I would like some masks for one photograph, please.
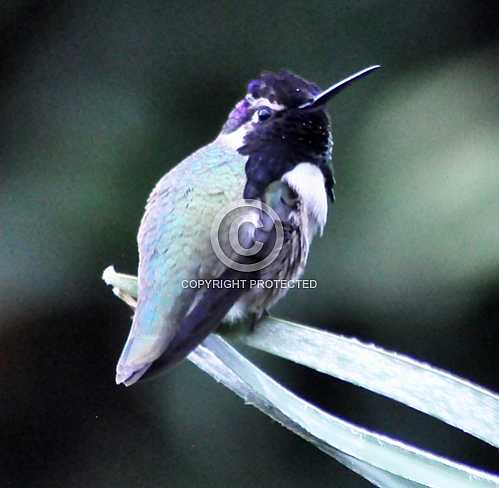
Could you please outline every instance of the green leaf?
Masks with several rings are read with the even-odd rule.
[[[268,376],[239,353],[217,334],[212,334],[187,358],[242,398],[354,471],[380,487],[415,487],[419,486],[464,488],[499,486],[499,478],[413,447],[385,436],[371,432],[322,411],[298,397]],[[498,446],[499,414],[499,398],[487,390],[440,370],[406,357],[384,351],[372,345],[365,345],[355,340],[274,318],[266,318],[260,322],[251,334],[243,329],[225,331],[226,337],[296,362],[384,395],[438,418],[494,445]],[[117,296],[133,307],[137,296],[137,282],[135,277],[116,273],[110,266],[104,271],[103,278]]]

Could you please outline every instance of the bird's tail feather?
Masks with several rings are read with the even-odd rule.
[[[184,318],[165,351],[161,355],[143,374],[143,378],[154,376],[160,372],[175,365],[191,352],[214,330],[218,327],[235,302],[239,299],[245,290],[237,287],[230,288],[211,288],[204,291],[202,297],[190,313]],[[220,280],[238,280],[243,276],[248,280],[248,273],[228,269],[220,276]]]

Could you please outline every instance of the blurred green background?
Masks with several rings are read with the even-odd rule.
[[[131,312],[114,298],[99,277],[109,263],[121,271],[135,273],[137,262],[135,237],[145,200],[156,180],[181,159],[216,136],[232,105],[241,98],[247,81],[264,69],[288,68],[324,86],[368,65],[380,63],[384,68],[348,90],[330,105],[334,124],[337,196],[324,237],[314,243],[306,277],[319,280],[318,290],[296,290],[274,311],[278,315],[372,342],[444,368],[499,391],[499,9],[496,1],[355,1],[259,2],[3,1],[0,10],[0,403],[0,483],[7,487],[285,487],[321,486],[362,487],[370,485],[248,406],[187,362],[161,378],[126,389],[114,385],[114,366],[129,328]],[[284,361],[247,351],[253,359],[306,399],[348,420],[484,469],[499,471],[498,452],[477,440],[400,405]]]

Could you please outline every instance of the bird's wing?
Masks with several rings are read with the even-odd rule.
[[[199,291],[191,280],[218,278],[225,268],[214,253],[210,241],[210,228],[217,213],[229,203],[241,197],[245,181],[244,166],[246,159],[233,151],[229,151],[219,144],[213,143],[190,156],[161,179],[151,194],[141,224],[138,237],[139,253],[138,288],[139,297],[131,329],[117,366],[116,383],[131,384],[138,380],[164,351],[178,332],[183,317],[187,314]]]
[[[241,296],[245,292],[244,288],[233,287],[215,288],[205,288],[199,295],[194,306],[185,317],[181,319],[179,326],[169,341],[168,346],[145,373],[146,377],[153,376],[177,363],[184,358],[214,330],[218,327],[233,305]],[[220,275],[219,280],[249,280],[248,275],[237,270],[227,269]]]
[[[217,327],[233,305],[249,288],[248,283],[261,277],[278,277],[283,273],[282,278],[286,278],[286,271],[294,268],[293,263],[300,258],[301,252],[297,238],[296,218],[297,196],[290,195],[292,191],[285,182],[270,186],[264,197],[267,203],[273,209],[273,215],[268,214],[266,209],[240,206],[241,215],[234,218],[242,217],[245,222],[257,220],[254,227],[247,230],[250,236],[238,237],[247,244],[253,244],[256,239],[262,246],[259,252],[250,256],[238,255],[233,251],[230,257],[241,264],[249,265],[260,263],[276,249],[278,253],[269,265],[261,269],[245,270],[225,268],[217,281],[229,283],[221,288],[215,287],[203,289],[196,297],[189,311],[182,319],[179,327],[162,354],[154,363],[146,374],[153,375],[162,370],[175,364],[186,356]],[[283,230],[283,240],[277,243],[277,228],[273,218],[279,219]]]

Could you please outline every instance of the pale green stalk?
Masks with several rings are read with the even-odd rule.
[[[376,485],[384,487],[407,487],[426,486],[447,488],[499,486],[499,478],[420,450],[378,434],[373,433],[325,413],[296,396],[274,381],[230,346],[219,335],[213,334],[188,357],[191,361],[244,399]],[[267,318],[260,322],[252,333],[242,330],[225,332],[226,337],[310,367],[392,398],[438,418],[494,445],[498,444],[499,398],[491,392],[444,372],[402,356],[340,336],[273,318]],[[113,268],[107,268],[103,277],[121,299],[134,306],[137,295],[136,277],[116,273]]]

